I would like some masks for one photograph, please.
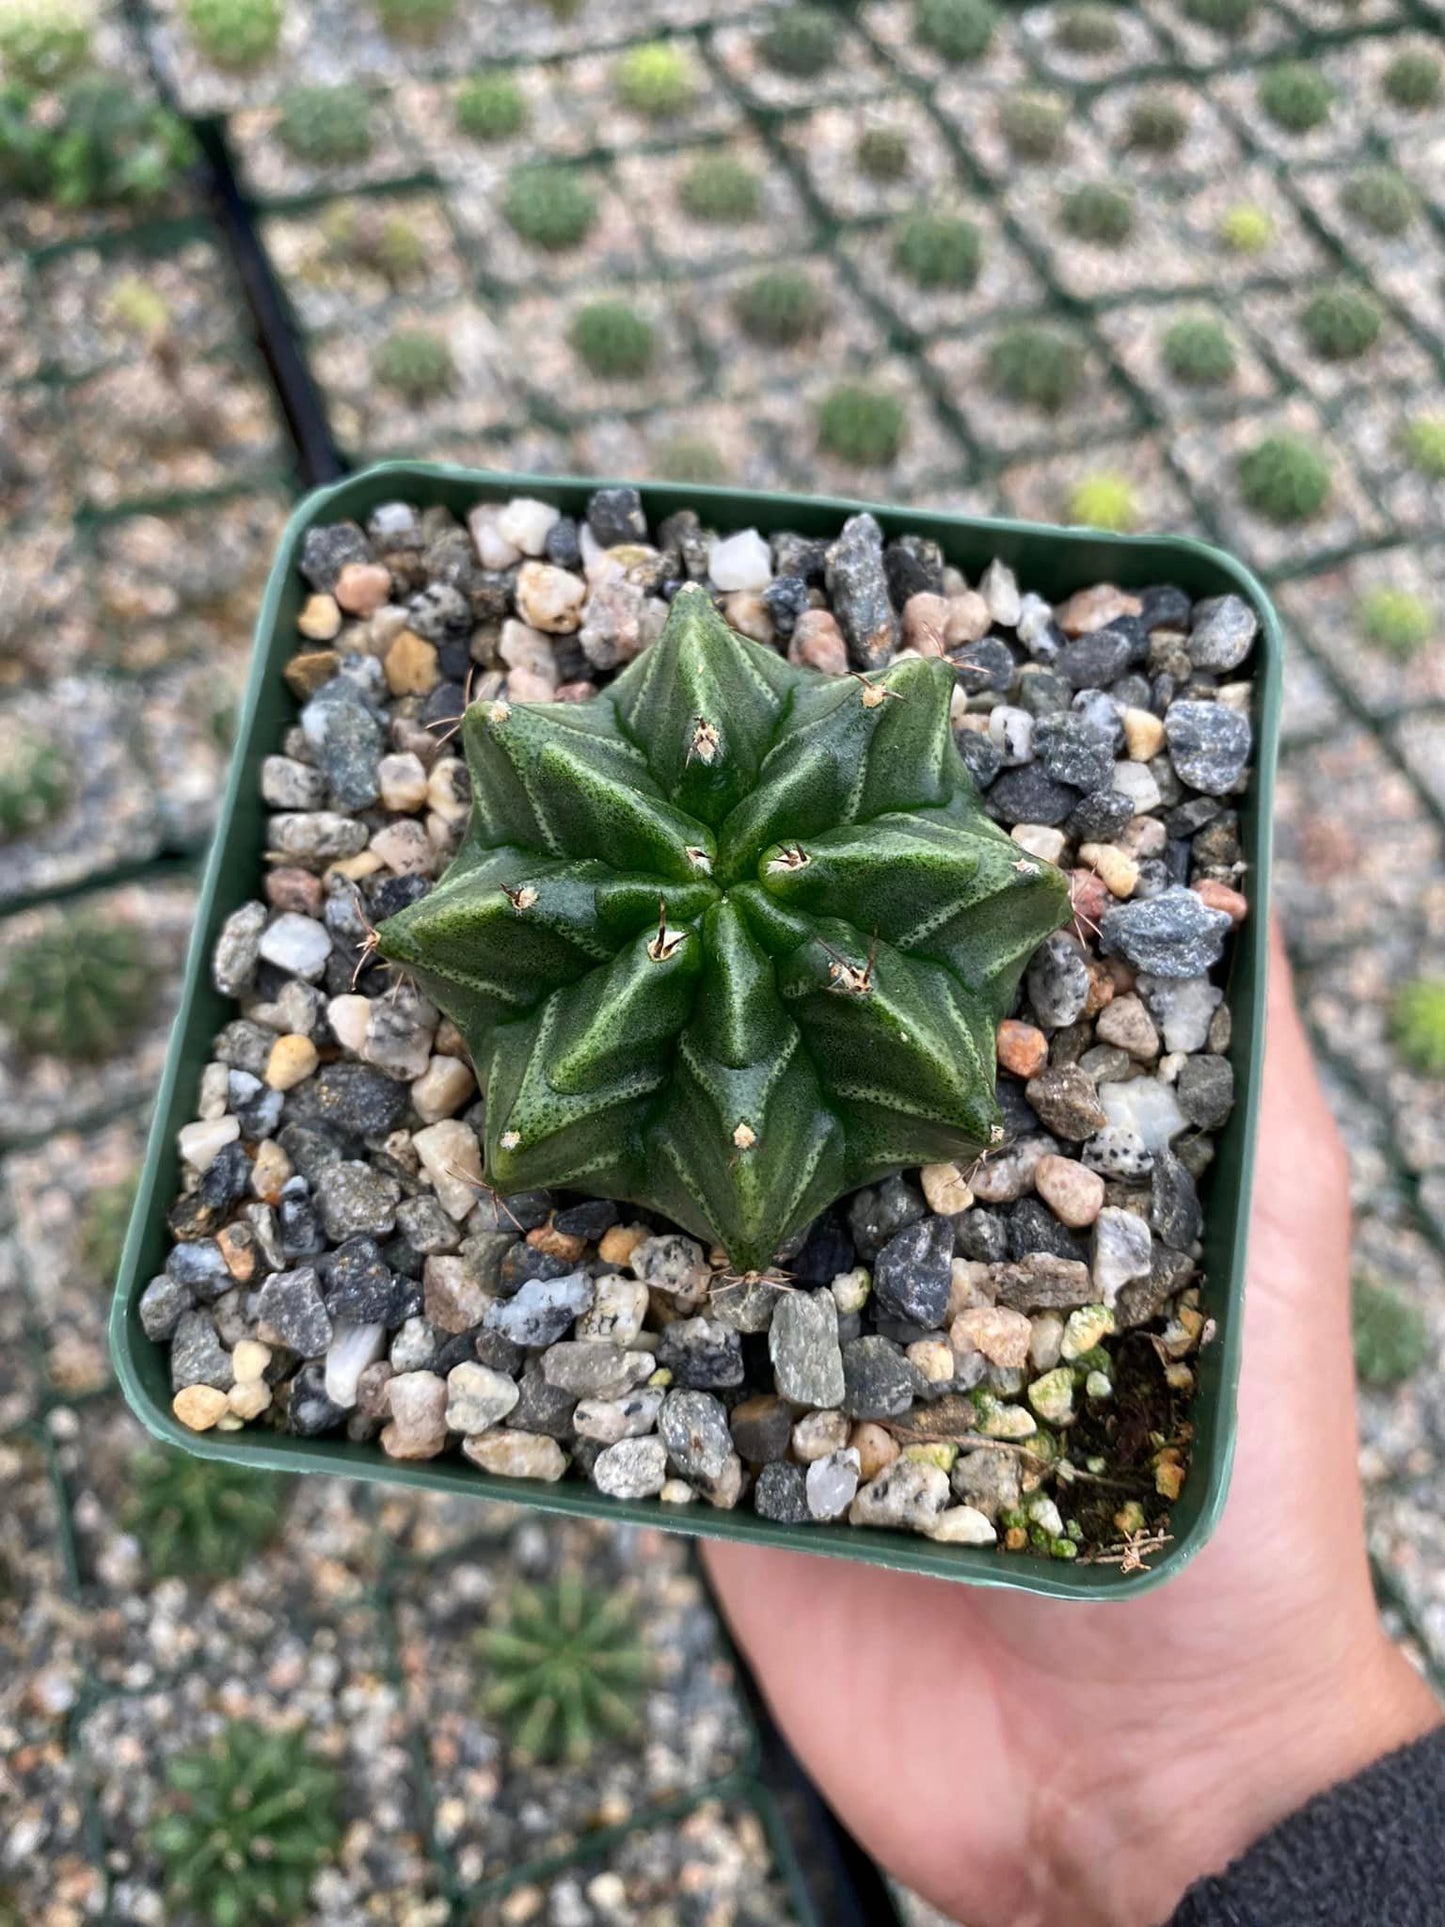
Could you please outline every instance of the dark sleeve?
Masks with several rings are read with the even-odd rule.
[[[1190,1888],[1167,1927],[1438,1927],[1445,1922],[1445,1727],[1312,1799],[1249,1849],[1222,1874],[1203,1879]]]

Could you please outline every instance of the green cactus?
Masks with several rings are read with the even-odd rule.
[[[258,66],[277,49],[284,20],[285,0],[184,0],[184,19],[200,50],[218,67],[242,72]]]
[[[57,86],[83,69],[90,57],[94,12],[83,0],[0,0],[0,67],[8,78],[25,87],[40,90]]]
[[[891,183],[906,178],[911,168],[911,146],[907,133],[900,127],[888,125],[873,125],[865,128],[859,136],[855,149],[855,159],[860,170],[867,178],[881,184]]]
[[[1334,88],[1319,67],[1300,62],[1281,62],[1265,71],[1258,82],[1257,97],[1261,109],[1276,126],[1289,133],[1304,134],[1321,126],[1329,117],[1334,102]]]
[[[647,373],[656,353],[656,332],[651,322],[633,306],[622,299],[610,298],[588,303],[577,312],[569,326],[568,339],[573,350],[593,375],[606,380],[636,380]]]
[[[792,347],[820,332],[828,311],[824,295],[810,275],[802,269],[778,268],[763,271],[738,289],[733,306],[742,331],[761,346]]]
[[[1066,8],[1058,15],[1053,34],[1054,43],[1068,52],[1086,56],[1099,56],[1115,52],[1122,42],[1122,33],[1117,13],[1110,5],[1081,4]]]
[[[154,980],[143,940],[133,926],[105,921],[99,914],[85,910],[72,913],[11,948],[0,967],[0,1005],[4,1022],[24,1051],[78,1061],[100,1061],[112,1055],[136,1034],[154,1006]]]
[[[915,286],[927,290],[965,290],[976,284],[982,260],[983,240],[978,226],[965,218],[921,209],[907,216],[896,231],[893,253],[894,264]]]
[[[148,1845],[164,1868],[167,1897],[177,1914],[197,1915],[216,1927],[297,1922],[307,1911],[312,1880],[338,1849],[341,1837],[340,1780],[334,1769],[314,1752],[304,1731],[272,1731],[250,1722],[232,1721],[207,1747],[173,1758],[166,1772],[169,1794],[149,1830]]]
[[[381,341],[372,357],[372,373],[379,384],[397,394],[407,403],[418,406],[439,399],[453,388],[456,377],[456,369],[450,348],[444,336],[425,328],[396,329]]]
[[[1282,527],[1308,521],[1324,507],[1332,491],[1332,477],[1327,459],[1312,441],[1301,435],[1287,432],[1265,437],[1239,459],[1237,474],[1242,498],[1249,510]]]
[[[1365,170],[1347,179],[1341,190],[1341,204],[1354,219],[1374,233],[1385,238],[1394,238],[1404,233],[1415,220],[1418,210],[1417,196],[1407,179],[1393,167],[1379,167]]]
[[[661,445],[652,456],[651,468],[654,475],[663,480],[701,484],[721,484],[730,478],[727,464],[715,444],[702,436],[678,435]]]
[[[513,1757],[522,1764],[561,1762],[574,1767],[586,1764],[601,1740],[632,1741],[641,1733],[640,1706],[654,1674],[654,1662],[638,1633],[634,1604],[626,1592],[601,1593],[588,1588],[579,1574],[569,1569],[552,1585],[539,1590],[521,1585],[502,1597],[475,1643],[486,1676],[479,1703],[485,1716],[505,1722]]]
[[[375,0],[378,17],[384,33],[393,40],[411,44],[427,45],[439,38],[455,16],[457,0]]]
[[[79,1257],[86,1274],[110,1286],[118,1270],[135,1196],[136,1181],[134,1175],[97,1187],[87,1198],[81,1215],[78,1234]]]
[[[1245,32],[1252,23],[1255,15],[1255,0],[1183,0],[1184,13],[1194,22],[1226,37],[1233,38]]]
[[[1067,104],[1056,95],[1022,92],[1006,96],[1000,104],[998,117],[1000,130],[1012,156],[1016,159],[1028,161],[1044,161],[1052,158],[1059,152],[1067,122]]]
[[[64,208],[116,206],[144,209],[164,200],[178,185],[197,153],[186,123],[123,81],[88,73],[67,84],[54,100],[41,99],[17,84],[0,88],[0,187],[29,198],[45,198]]]
[[[1068,520],[1073,523],[1095,527],[1117,533],[1126,533],[1138,525],[1138,511],[1132,486],[1126,477],[1112,472],[1103,472],[1085,478],[1073,487],[1068,498]]]
[[[1074,400],[1083,385],[1084,355],[1077,339],[1043,323],[1019,323],[999,334],[990,346],[988,361],[989,380],[996,391],[1012,402],[1053,414],[1061,411]]]
[[[526,129],[530,119],[530,108],[523,90],[511,74],[501,71],[475,75],[463,83],[455,96],[453,111],[457,129],[471,139],[485,143],[499,142],[514,138]]]
[[[1164,334],[1161,347],[1163,361],[1171,377],[1185,386],[1203,388],[1220,387],[1231,381],[1237,370],[1237,355],[1231,335],[1217,317],[1209,314],[1184,315],[1171,324]]]
[[[67,758],[52,741],[10,716],[0,718],[0,846],[41,829],[58,815],[73,794],[74,772]]]
[[[1436,613],[1430,602],[1424,597],[1406,589],[1382,585],[1369,590],[1359,601],[1358,615],[1361,631],[1370,644],[1401,662],[1410,661],[1436,633]]]
[[[1326,361],[1341,362],[1357,359],[1375,345],[1383,325],[1383,315],[1374,298],[1363,288],[1348,282],[1339,282],[1318,289],[1307,302],[1300,316],[1301,330],[1312,352]]]
[[[1086,182],[1067,192],[1060,203],[1060,220],[1066,231],[1076,239],[1094,245],[1112,248],[1122,246],[1133,232],[1135,221],[1133,197],[1129,191],[1105,182]]]
[[[757,217],[761,204],[762,190],[758,175],[736,156],[723,152],[700,156],[689,168],[679,184],[679,199],[685,211],[697,219],[713,224],[728,225],[744,223]]]
[[[1405,985],[1396,996],[1391,1015],[1391,1031],[1400,1053],[1410,1067],[1427,1076],[1445,1077],[1445,976],[1421,977]]]
[[[1274,221],[1267,209],[1253,203],[1238,203],[1226,210],[1219,223],[1217,232],[1221,241],[1231,252],[1250,255],[1266,252],[1274,238]]]
[[[459,857],[429,895],[380,926],[381,954],[412,974],[463,1030],[486,1092],[486,1171],[503,1191],[554,1183],[640,1203],[721,1244],[740,1270],[760,1269],[831,1200],[886,1170],[956,1155],[997,1138],[993,1035],[1031,951],[1068,913],[1062,874],[1025,858],[984,815],[948,725],[954,678],[946,662],[905,657],[871,680],[818,677],[730,630],[699,585],[676,595],[661,637],[599,697],[578,705],[474,704],[461,728],[472,777],[473,817]]]
[[[694,103],[699,90],[698,72],[684,48],[664,40],[629,48],[619,59],[613,73],[618,100],[629,110],[654,121],[680,116]]]
[[[882,467],[892,462],[901,450],[907,434],[907,412],[903,401],[894,394],[855,382],[841,382],[824,398],[818,414],[818,444],[821,452],[858,467]]]
[[[1363,1384],[1387,1388],[1405,1381],[1425,1363],[1430,1353],[1429,1327],[1419,1307],[1397,1289],[1360,1275],[1352,1284],[1352,1338],[1357,1375]]]
[[[838,30],[836,18],[827,6],[796,4],[785,7],[757,37],[757,48],[765,63],[777,73],[796,79],[812,79],[826,71],[837,58]]]
[[[361,162],[371,153],[374,139],[370,100],[363,88],[348,84],[295,87],[282,96],[276,130],[279,141],[296,160],[315,166],[337,166]]]
[[[148,1451],[136,1460],[132,1488],[122,1511],[124,1527],[138,1539],[150,1574],[155,1579],[174,1576],[232,1577],[243,1571],[257,1554],[277,1537],[290,1482],[243,1467],[201,1460],[181,1451]]]
[[[990,0],[917,0],[915,12],[915,33],[920,43],[947,61],[956,64],[975,61],[987,51],[998,21],[998,15]]]
[[[1401,451],[1408,465],[1431,481],[1445,481],[1445,415],[1417,417],[1404,426],[1400,437]]]
[[[1438,56],[1426,50],[1407,50],[1394,57],[1385,71],[1382,83],[1384,93],[1393,105],[1408,112],[1421,112],[1431,107],[1439,100],[1442,90],[1442,63]]]
[[[112,289],[105,303],[105,315],[113,325],[153,346],[165,340],[170,334],[173,318],[167,302],[154,287],[139,276],[122,276]]]
[[[516,169],[508,180],[503,209],[509,224],[523,240],[548,252],[563,252],[579,245],[595,224],[598,209],[595,195],[578,173],[560,165],[536,165]]]
[[[1172,95],[1160,92],[1142,94],[1133,102],[1129,114],[1124,143],[1129,150],[1156,155],[1172,154],[1180,147],[1188,131],[1189,114],[1183,103]]]

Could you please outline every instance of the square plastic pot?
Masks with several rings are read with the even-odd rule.
[[[264,1431],[194,1434],[173,1418],[166,1348],[145,1337],[136,1306],[146,1283],[163,1266],[169,1245],[165,1214],[180,1185],[176,1131],[191,1118],[212,1038],[232,1011],[212,986],[208,959],[226,915],[255,894],[265,841],[259,769],[296,713],[280,672],[296,645],[296,617],[305,591],[296,561],[311,526],[365,516],[384,500],[440,502],[461,515],[479,499],[531,494],[579,516],[598,480],[513,475],[397,461],[379,465],[309,495],[295,510],[282,538],[258,619],[254,655],[227,792],[202,886],[183,991],[113,1303],[110,1330],[115,1368],[130,1406],[154,1438],[201,1456],[292,1473],[323,1473],[514,1502],[537,1508],[822,1553],[967,1583],[1066,1598],[1120,1598],[1158,1586],[1198,1552],[1218,1520],[1225,1500],[1233,1452],[1252,1172],[1264,1043],[1271,814],[1281,690],[1282,641],[1277,617],[1254,576],[1227,555],[1193,539],[1109,534],[907,509],[873,508],[887,537],[909,531],[937,539],[946,557],[974,579],[995,555],[1017,570],[1027,587],[1055,599],[1102,580],[1133,588],[1169,580],[1197,597],[1239,592],[1258,610],[1261,628],[1253,659],[1255,746],[1251,788],[1239,811],[1252,907],[1233,944],[1227,983],[1237,1101],[1209,1175],[1204,1241],[1205,1302],[1217,1334],[1198,1356],[1193,1463],[1181,1498],[1172,1511],[1172,1542],[1143,1570],[1064,1562],[932,1542],[911,1534],[842,1525],[791,1527],[764,1520],[751,1511],[613,1500],[579,1479],[535,1484],[483,1475],[458,1455],[412,1464],[387,1459],[377,1445]],[[650,524],[691,505],[715,528],[829,534],[862,505],[838,500],[677,485],[641,486]]]

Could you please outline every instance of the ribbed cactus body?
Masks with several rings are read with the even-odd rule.
[[[997,1138],[993,1035],[1030,953],[1068,914],[1062,873],[1025,853],[986,817],[950,732],[953,673],[947,662],[903,657],[869,680],[801,670],[728,628],[701,586],[679,591],[660,639],[595,699],[576,705],[473,704],[461,728],[475,799],[462,849],[432,893],[381,926],[381,953],[412,974],[464,1032],[486,1095],[487,1176],[503,1191],[548,1184],[638,1202],[721,1244],[739,1270],[765,1269],[788,1239],[840,1194],[902,1166],[975,1152]]]

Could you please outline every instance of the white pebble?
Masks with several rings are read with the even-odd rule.
[[[333,946],[331,937],[324,925],[315,919],[293,912],[284,912],[271,923],[261,937],[259,945],[260,955],[271,963],[308,981],[317,981],[323,974]]]
[[[1020,766],[1032,760],[1033,752],[1034,717],[1029,711],[1006,704],[997,704],[988,715],[988,734],[1001,753],[1005,766]]]
[[[509,568],[522,559],[522,550],[502,534],[498,526],[502,511],[498,504],[482,503],[472,509],[467,518],[468,526],[480,560],[484,568],[498,570]]]
[[[480,1152],[477,1137],[471,1129],[456,1119],[443,1119],[416,1133],[412,1141],[425,1172],[431,1178],[438,1200],[450,1217],[459,1222],[469,1214],[483,1188]]]
[[[714,542],[709,553],[708,572],[715,586],[725,592],[763,589],[773,580],[770,547],[756,529],[748,529]]]
[[[459,1058],[442,1055],[433,1055],[424,1071],[410,1086],[413,1105],[425,1124],[432,1124],[454,1115],[475,1089],[475,1079],[469,1065]]]
[[[1124,1082],[1109,1082],[1099,1086],[1098,1095],[1110,1125],[1132,1132],[1152,1154],[1162,1151],[1187,1127],[1188,1121],[1172,1090],[1152,1078],[1142,1078]]]
[[[384,755],[378,766],[378,778],[382,804],[389,810],[408,812],[420,809],[427,798],[427,773],[419,756],[411,752]]]
[[[1032,824],[1017,824],[1010,832],[1011,838],[1027,853],[1050,863],[1061,862],[1067,840],[1062,830],[1051,826]]]
[[[805,1480],[806,1501],[810,1515],[819,1520],[834,1520],[846,1512],[856,1495],[861,1475],[861,1457],[856,1448],[848,1447],[829,1452],[809,1465]]]
[[[387,1354],[387,1328],[381,1323],[361,1324],[339,1321],[334,1323],[332,1342],[325,1355],[324,1384],[327,1399],[344,1410],[351,1410],[357,1402],[357,1380],[364,1369]]]
[[[984,1546],[995,1544],[997,1535],[995,1527],[983,1512],[975,1507],[966,1504],[951,1507],[940,1514],[926,1530],[927,1536],[936,1542]]]
[[[1112,787],[1129,798],[1133,805],[1136,814],[1144,814],[1158,807],[1162,799],[1157,781],[1145,764],[1130,760],[1121,760],[1115,764]]]
[[[996,557],[985,570],[977,589],[988,605],[993,621],[1005,627],[1016,627],[1022,614],[1022,602],[1016,577],[1013,571]]]
[[[359,1053],[365,1044],[370,1014],[370,999],[360,994],[343,994],[330,999],[327,1008],[327,1019],[334,1038],[343,1048]]]
[[[534,498],[516,497],[507,503],[497,514],[494,526],[497,536],[527,556],[536,557],[544,553],[548,535],[560,518],[560,511],[554,506]]]
[[[240,1139],[240,1124],[236,1116],[227,1114],[215,1119],[201,1120],[185,1125],[178,1133],[178,1146],[182,1160],[198,1172],[206,1172],[222,1148]]]

